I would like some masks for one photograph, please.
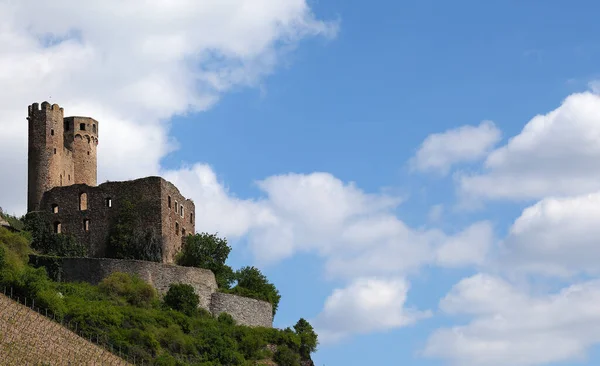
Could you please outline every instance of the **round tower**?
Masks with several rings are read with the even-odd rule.
[[[88,117],[69,117],[65,119],[65,126],[69,129],[66,138],[71,146],[73,154],[74,176],[74,180],[73,184],[86,184],[90,186],[97,186],[97,151],[99,126],[97,121]]]
[[[43,102],[40,109],[39,103],[34,103],[28,107],[28,205],[28,212],[38,210],[42,195],[47,191],[56,186],[62,185],[61,181],[63,168],[62,159],[64,144],[64,136],[63,125],[64,111],[57,104],[51,105],[47,102]]]

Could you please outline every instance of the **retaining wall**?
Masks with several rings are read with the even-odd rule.
[[[161,295],[165,295],[171,284],[180,283],[191,285],[200,299],[199,307],[206,309],[216,316],[223,312],[229,313],[238,325],[272,327],[273,317],[271,304],[267,302],[235,295],[217,292],[217,285],[214,274],[210,270],[191,267],[186,267],[170,264],[133,260],[128,260],[97,258],[55,258],[60,269],[56,269],[60,274],[60,280],[64,282],[85,282],[96,284],[114,272],[122,272],[138,276],[143,280],[155,287]]]
[[[138,276],[142,279],[156,288],[160,295],[164,295],[168,290],[170,285],[176,283],[182,283],[191,285],[200,299],[200,307],[210,311],[211,295],[216,291],[217,286],[214,274],[209,270],[197,268],[135,260],[104,259],[90,258],[62,258],[62,281],[69,282],[85,282],[96,284],[113,272],[122,272]]]

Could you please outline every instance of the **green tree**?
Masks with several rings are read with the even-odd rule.
[[[310,354],[317,350],[318,342],[318,336],[309,322],[302,318],[294,326],[294,330],[300,337],[301,344],[300,345],[300,354],[303,360],[307,360],[310,358]]]
[[[284,345],[279,345],[274,355],[274,361],[280,366],[301,366],[299,355],[292,350],[288,347]]]
[[[225,264],[231,250],[225,238],[219,238],[216,234],[200,233],[202,234],[189,235],[186,239],[181,252],[178,255],[176,259],[177,264],[184,266],[203,268],[211,270],[215,275],[219,288],[229,289],[234,280],[234,273],[230,266]]]
[[[196,314],[199,303],[199,298],[191,285],[185,284],[172,284],[164,298],[164,302],[169,308],[180,311],[188,315]]]
[[[271,303],[273,307],[273,316],[276,313],[281,297],[278,290],[273,284],[269,282],[266,276],[262,274],[260,270],[252,266],[248,266],[242,268],[235,273],[235,278],[237,281],[237,285],[230,292],[240,295],[254,298],[266,301]]]

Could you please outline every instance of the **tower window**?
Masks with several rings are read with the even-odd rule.
[[[59,208],[58,204],[53,204],[52,207],[52,211],[53,213],[57,213],[59,212]]]
[[[112,200],[111,198],[107,198],[106,197],[105,202],[106,207],[110,207],[108,208],[112,207]]]
[[[53,229],[54,233],[59,234],[62,232],[61,223],[59,222],[54,222],[53,227]]]
[[[82,211],[87,210],[87,194],[85,193],[81,193],[79,197],[79,202],[80,210]]]
[[[90,221],[89,219],[84,219],[83,222],[83,230],[87,232],[88,230],[89,232],[89,227]]]
[[[96,133],[97,131],[96,125],[94,123],[93,125],[93,133]]]
[[[179,235],[179,224],[180,223],[176,222],[175,227],[175,231],[176,235]]]
[[[85,131],[86,127],[85,123],[80,123],[80,129],[81,131]]]
[[[171,196],[168,196],[168,207],[170,210],[171,206]]]
[[[178,203],[179,202],[175,201],[175,213],[178,213]]]
[[[184,216],[184,208],[183,204],[180,208],[180,214],[183,219]]]
[[[54,154],[58,153],[57,152],[56,148],[54,148]]]
[[[90,152],[88,150],[87,155],[90,155]]]
[[[54,136],[54,129],[51,129],[51,136]]]
[[[193,213],[190,213],[190,224],[193,224]]]

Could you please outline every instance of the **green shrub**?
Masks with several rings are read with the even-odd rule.
[[[199,302],[199,298],[191,285],[185,284],[172,284],[164,298],[164,303],[169,307],[175,310],[180,311],[188,315],[196,313]]]
[[[132,276],[128,274],[119,272],[116,272],[103,279],[99,285],[101,291],[108,295],[125,299],[128,303],[135,306],[146,307],[150,306],[153,300],[157,299],[157,294],[155,289],[150,285],[146,283],[137,276]]]
[[[280,366],[300,366],[300,356],[285,345],[280,345],[282,346],[278,346],[277,350],[274,355],[274,361]]]
[[[215,234],[202,233],[200,234],[190,235],[186,237],[181,251],[177,256],[176,263],[183,266],[202,268],[211,270],[215,275],[217,283],[220,288],[230,288],[234,280],[234,273],[230,266],[225,264],[228,257],[231,251],[231,247],[227,243],[226,238],[220,238]]]

